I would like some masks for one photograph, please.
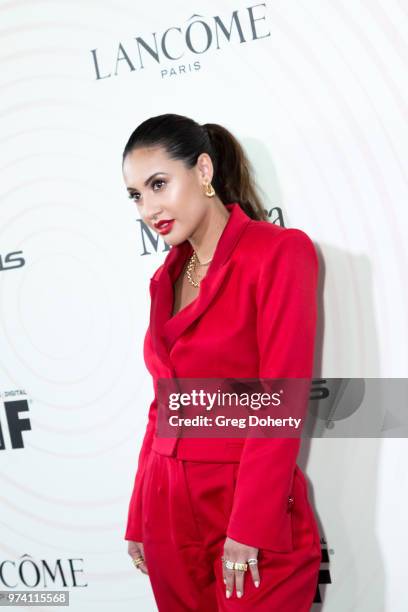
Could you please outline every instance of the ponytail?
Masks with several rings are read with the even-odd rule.
[[[226,128],[216,123],[207,123],[202,126],[207,133],[214,156],[215,170],[212,183],[217,194],[223,203],[238,202],[246,214],[253,219],[260,220],[267,220],[268,218],[257,191],[253,177],[253,168],[237,138]]]

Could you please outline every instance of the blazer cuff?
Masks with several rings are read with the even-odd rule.
[[[299,439],[275,439],[265,440],[252,439],[246,441],[237,478],[232,509],[226,533],[228,537],[246,545],[281,552],[293,552],[292,513],[294,502],[294,475],[296,468],[296,458],[300,443]]]
[[[286,509],[290,499],[289,495],[275,514],[272,520],[271,515],[271,510],[270,506],[263,510],[253,508],[249,513],[244,514],[244,510],[241,509],[239,519],[237,514],[231,517],[227,530],[227,536],[243,544],[261,549],[266,549],[278,552],[293,552],[292,523],[292,513]]]

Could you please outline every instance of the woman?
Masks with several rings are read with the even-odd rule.
[[[132,134],[123,152],[123,175],[127,190],[145,224],[172,247],[150,281],[151,306],[150,321],[144,341],[144,361],[152,376],[155,393],[139,458],[125,536],[129,553],[138,569],[147,574],[160,612],[234,610],[309,612],[316,591],[321,554],[318,529],[308,497],[306,479],[296,463],[300,438],[196,438],[159,436],[156,432],[158,379],[193,378],[311,378],[316,324],[317,255],[311,240],[302,230],[285,228],[268,222],[251,178],[250,165],[239,143],[229,131],[217,124],[200,125],[189,118],[171,113],[147,119]]]

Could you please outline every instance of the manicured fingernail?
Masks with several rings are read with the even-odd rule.
[[[241,591],[237,591],[237,596],[239,599],[242,595],[242,592]]]
[[[231,595],[231,590],[230,592],[227,588],[226,592],[226,596],[228,599]]]
[[[255,586],[255,587],[259,587],[259,583],[260,584],[258,580],[257,580],[254,582]]]
[[[224,577],[223,580],[224,584],[226,584],[226,580]]]

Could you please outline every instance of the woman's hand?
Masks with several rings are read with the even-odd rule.
[[[224,543],[224,550],[223,554],[224,560],[228,560],[234,562],[246,563],[250,559],[258,559],[258,548],[239,543],[231,538],[227,537]],[[244,593],[244,576],[246,572],[243,570],[226,569],[224,562],[222,564],[224,581],[226,585],[226,598],[231,596],[235,584],[237,597],[241,597]],[[258,570],[258,564],[248,564],[248,569],[251,573],[255,586],[258,587],[260,582],[260,578]]]
[[[139,542],[129,541],[128,544],[128,553],[133,560],[139,557],[144,557],[144,550],[143,543]],[[142,573],[148,574],[148,570],[147,565],[145,561],[139,565],[138,564],[137,569],[141,569]]]

